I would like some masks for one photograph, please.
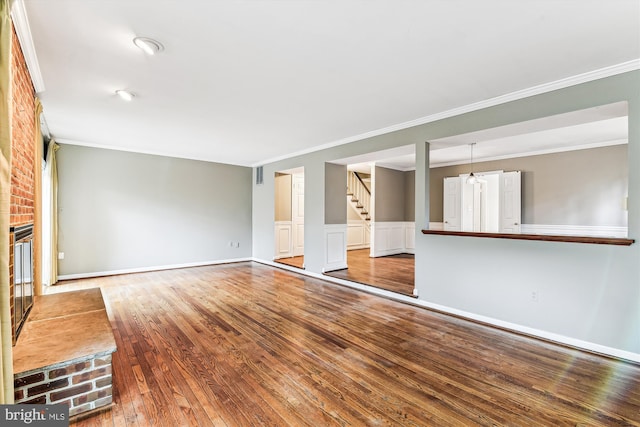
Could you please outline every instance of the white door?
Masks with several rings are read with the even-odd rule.
[[[294,174],[292,177],[292,226],[293,248],[293,256],[299,256],[304,255],[304,174]]]
[[[461,193],[461,177],[451,177],[447,178],[444,178],[443,201],[443,211],[444,231],[461,231],[461,213],[462,215],[461,202],[462,198]]]
[[[519,170],[514,172],[506,172],[501,175],[500,180],[500,233],[520,234],[521,230],[521,174]]]

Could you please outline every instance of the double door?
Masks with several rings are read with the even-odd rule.
[[[474,184],[467,183],[467,175],[445,178],[443,192],[443,218],[445,231],[488,232],[517,234],[521,232],[521,171],[507,172],[498,171],[477,174],[478,178]]]

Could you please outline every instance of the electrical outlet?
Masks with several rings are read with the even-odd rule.
[[[228,245],[229,247],[233,247],[234,246],[234,242],[233,241],[229,241]]]
[[[532,291],[531,294],[531,301],[536,303],[539,302],[539,292],[537,291]]]
[[[63,260],[65,257],[65,253],[63,252],[59,252],[58,254],[58,258],[59,260]]]
[[[240,246],[240,242],[236,242],[235,245],[236,248],[239,248]]]

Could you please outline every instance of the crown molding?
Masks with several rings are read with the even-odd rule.
[[[14,0],[11,9],[11,16],[25,60],[34,87],[35,93],[42,93],[45,89],[44,81],[40,69],[32,37],[27,14],[23,0]]]
[[[550,154],[590,149],[607,147],[628,144],[628,139],[619,139],[615,140],[592,143],[537,150],[532,150],[502,155],[481,157],[474,158],[474,164],[500,160]],[[466,165],[470,164],[468,160],[456,160],[458,161],[440,162],[434,162],[429,165],[430,168],[436,168],[460,165]]]
[[[588,82],[640,69],[640,58],[626,62],[546,83],[467,105],[442,112],[357,135],[274,158],[250,165],[254,167],[306,154],[389,133],[460,115],[506,103]]]

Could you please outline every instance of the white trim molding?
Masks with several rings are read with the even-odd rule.
[[[347,268],[347,253],[346,249],[347,245],[347,224],[324,224],[324,265],[322,271],[323,273]]]
[[[169,265],[145,267],[134,268],[128,269],[81,273],[62,275],[57,276],[58,280],[71,280],[89,278],[124,274],[139,273],[164,270],[195,267],[212,265],[236,263],[248,261],[252,261],[252,258],[236,258],[234,259],[230,259],[210,261],[188,263]]]
[[[11,16],[15,29],[35,91],[37,93],[42,93],[45,89],[44,80],[42,76],[38,61],[27,14],[23,0],[14,0],[11,10]]]

